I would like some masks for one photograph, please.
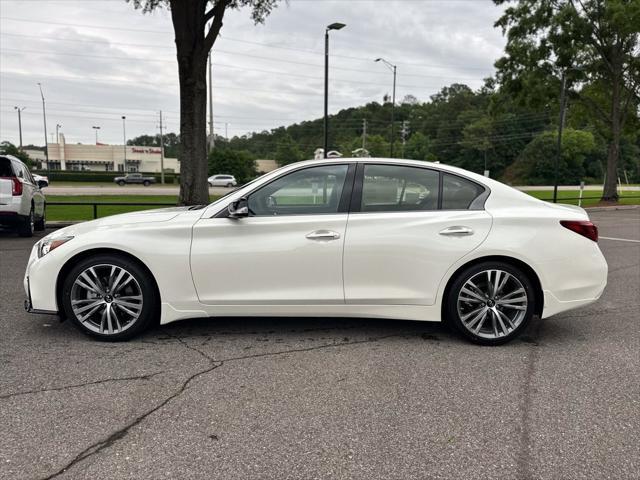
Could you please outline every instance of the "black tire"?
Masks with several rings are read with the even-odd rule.
[[[150,181],[146,180],[144,182],[143,180],[143,184],[146,188],[147,187],[150,185]]]
[[[80,261],[67,274],[62,284],[61,298],[65,314],[82,333],[103,341],[123,341],[131,339],[142,332],[157,321],[159,316],[159,297],[154,280],[149,272],[137,262],[122,256],[110,254],[99,254]],[[72,294],[74,283],[78,277],[90,267],[94,267],[94,271],[99,272],[105,266],[115,266],[123,269],[134,278],[136,282],[128,282],[139,288],[142,296],[142,306],[138,317],[121,331],[116,333],[100,332],[91,329],[90,327],[96,328],[98,324],[94,324],[92,319],[97,320],[96,313],[85,324],[77,317],[72,307]],[[116,296],[115,291],[111,297]]]
[[[121,180],[116,183],[120,186],[125,186],[126,182],[122,180]]]
[[[535,311],[536,295],[531,279],[520,269],[508,263],[496,261],[490,261],[477,264],[463,270],[454,279],[449,290],[444,308],[445,320],[459,333],[473,342],[482,345],[499,345],[504,344],[514,339],[524,331],[530,323]],[[479,296],[483,289],[491,289],[492,284],[484,280],[487,271],[492,271],[495,279],[496,271],[502,272],[498,282],[492,282],[500,284],[507,277],[503,290],[513,289],[513,293],[505,295],[501,301],[502,292],[488,297],[482,301],[463,292],[463,298],[459,300],[462,289],[468,281],[472,280],[474,284],[478,283],[478,289],[472,292]],[[510,306],[499,303],[506,302],[511,304],[521,298],[525,298],[526,306],[520,303]],[[463,322],[461,316],[468,316],[468,323]],[[477,314],[479,318],[476,324],[472,324]],[[479,330],[477,334],[473,332],[475,325]],[[487,317],[483,319],[483,310],[487,312]],[[522,288],[526,297],[519,293]],[[503,319],[503,315],[507,316],[509,320]],[[513,278],[503,274],[505,272]],[[467,297],[471,302],[466,302]]]
[[[32,205],[30,212],[28,216],[22,218],[18,226],[17,231],[20,237],[28,238],[33,236],[34,232],[35,223],[34,218],[34,210]]]
[[[232,188],[233,186],[233,184],[232,183],[228,183],[226,186],[228,187],[226,188]]]
[[[44,231],[46,227],[46,205],[45,203],[43,210],[42,217],[35,221],[34,224],[34,230],[37,231]]]

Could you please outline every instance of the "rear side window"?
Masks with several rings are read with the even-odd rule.
[[[17,162],[13,162],[13,166],[15,173],[16,176],[23,179],[26,179],[24,168],[21,164]]]
[[[484,192],[484,188],[473,182],[455,175],[444,173],[443,176],[442,203],[442,209],[447,210],[464,210],[469,209],[474,200]]]
[[[363,181],[361,211],[366,212],[389,212],[433,210],[438,209],[439,173],[435,170],[397,165],[381,165],[369,164],[364,166],[364,177]]]
[[[10,177],[14,176],[12,165],[10,160],[6,158],[0,157],[0,177]]]

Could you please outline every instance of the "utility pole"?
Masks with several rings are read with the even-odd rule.
[[[225,124],[225,138],[228,143],[228,125],[229,125],[226,121]]]
[[[56,139],[55,143],[59,144],[59,128],[60,128],[63,126],[59,124],[56,124],[56,135],[55,139]]]
[[[210,119],[209,124],[209,136],[208,147],[209,151],[213,150],[215,146],[214,128],[213,105],[213,99],[212,76],[212,67],[211,52],[209,52],[209,57],[208,59],[209,63],[208,67],[209,81],[209,115]]]
[[[401,139],[402,137],[402,153],[401,158],[405,158],[405,152],[406,140],[408,136],[410,130],[409,129],[409,121],[406,120],[402,122]]]
[[[27,107],[21,107],[15,106],[14,108],[17,112],[18,113],[19,133],[19,147],[21,151],[23,147],[22,135],[21,116],[21,112]]]
[[[363,125],[362,142],[362,146],[363,150],[366,149],[366,145],[367,129],[367,120],[365,119],[363,119]]]
[[[165,184],[164,167],[164,146],[163,125],[162,112],[160,109],[160,121],[159,125],[160,135],[160,147],[161,153],[160,151],[161,159],[161,184]]]
[[[390,157],[393,158],[394,154],[395,128],[395,114],[396,90],[397,66],[389,62],[383,58],[377,58],[374,62],[383,62],[393,73],[393,87],[392,100],[391,123],[391,129],[390,152]]]
[[[121,118],[122,118],[123,126],[123,143],[124,163],[124,171],[127,172],[127,168],[126,143],[126,125],[125,127],[126,116],[123,115]]]
[[[558,183],[558,173],[560,158],[562,154],[562,137],[565,113],[566,93],[566,73],[563,71],[561,79],[560,113],[559,119],[558,136],[557,154],[554,165],[554,180],[553,203],[557,203]]]
[[[49,152],[48,151],[47,133],[45,100],[42,89],[41,84],[42,83],[38,83],[41,95],[43,108],[43,118],[44,128],[45,150],[45,158],[47,165],[47,169],[50,174]]]

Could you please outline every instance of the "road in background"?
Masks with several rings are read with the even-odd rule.
[[[640,243],[604,239],[599,242],[609,264],[609,284],[599,303],[534,323],[522,338],[502,347],[480,347],[467,343],[439,324],[365,319],[219,319],[186,321],[160,327],[128,343],[99,343],[81,335],[67,322],[60,324],[55,317],[27,315],[23,309],[22,275],[33,241],[0,233],[0,479],[190,478],[201,479],[345,478],[550,479],[638,478],[640,467]],[[640,240],[640,209],[590,213],[604,237]]]

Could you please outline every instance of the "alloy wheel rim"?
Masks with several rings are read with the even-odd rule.
[[[71,306],[76,317],[85,327],[94,332],[105,335],[113,335],[123,332],[133,326],[139,318],[143,308],[143,297],[141,288],[138,282],[130,272],[119,266],[108,264],[100,264],[89,267],[80,273],[74,282],[71,289]]]
[[[506,337],[519,327],[526,315],[528,304],[528,295],[522,283],[513,275],[503,270],[494,269],[481,271],[470,278],[465,282],[459,293],[457,301],[457,311],[460,319],[465,328],[474,335],[486,339],[496,339]]]

